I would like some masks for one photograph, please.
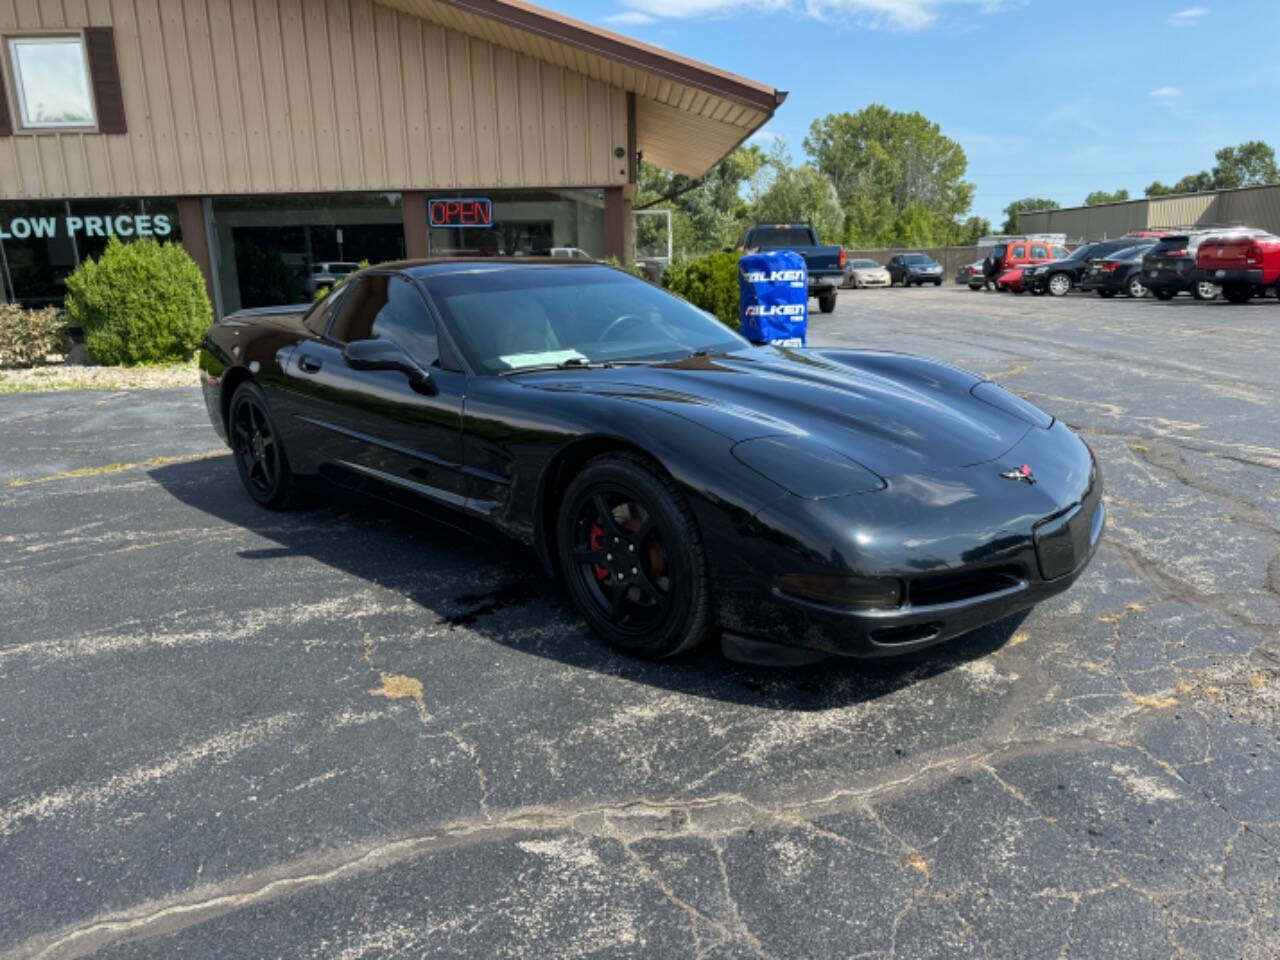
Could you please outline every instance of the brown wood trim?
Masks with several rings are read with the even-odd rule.
[[[105,134],[123,134],[127,132],[122,91],[115,48],[113,27],[89,27],[84,30],[85,45],[98,122],[98,132]]]
[[[10,113],[5,80],[7,57],[0,54],[0,136],[11,136],[13,132],[13,125]]]
[[[214,289],[213,266],[205,217],[204,198],[197,196],[185,196],[177,198],[179,225],[182,245],[199,268],[205,280],[206,290],[211,304],[216,303]]]
[[[625,239],[626,235],[625,220],[628,204],[626,204],[622,187],[609,187],[604,190],[604,225],[605,229],[606,257],[613,257],[624,264],[630,262],[630,257],[625,249]]]
[[[636,94],[632,91],[628,91],[626,95],[627,111],[627,140],[628,162],[628,182],[633,184],[638,182],[638,157]]]
[[[402,191],[401,200],[406,260],[426,259],[429,255],[429,247],[427,205],[427,194],[423,191]]]
[[[571,46],[678,82],[729,100],[766,112],[774,111],[786,95],[774,89],[659,49],[516,0],[438,0],[448,6]]]

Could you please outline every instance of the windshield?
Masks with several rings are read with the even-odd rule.
[[[679,359],[696,352],[720,353],[742,350],[751,344],[706,313],[651,284],[623,272],[603,267],[480,269],[431,277],[428,282],[430,293],[457,336],[464,354],[478,371],[500,373],[537,367],[625,361]]]
[[[902,257],[903,263],[916,264],[932,264],[934,261],[928,256],[921,254],[907,254]]]
[[[751,232],[748,246],[763,248],[789,248],[810,246],[814,245],[814,240],[810,229],[806,227],[758,227]]]
[[[878,263],[872,260],[855,260],[849,265],[853,268],[864,269],[873,269],[881,267]]]
[[[1073,250],[1067,258],[1068,259],[1077,261],[1087,259],[1091,251],[1095,249],[1097,245],[1092,243],[1086,243]]]

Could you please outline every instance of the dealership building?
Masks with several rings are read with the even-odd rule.
[[[17,0],[0,8],[0,298],[32,306],[62,302],[66,276],[82,261],[101,252],[111,235],[180,241],[203,271],[216,312],[303,300],[357,262],[428,256],[585,254],[628,261],[632,255],[637,165],[640,159],[697,178],[767,122],[786,94],[764,85],[516,0]]]

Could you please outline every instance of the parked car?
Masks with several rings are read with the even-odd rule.
[[[985,280],[983,270],[983,262],[979,260],[972,263],[959,265],[954,281],[959,285],[967,285],[973,290],[979,290],[984,284]]]
[[[1179,234],[1167,234],[1145,253],[1143,267],[1144,282],[1156,297],[1167,301],[1181,292],[1188,291],[1198,300],[1211,300],[1216,298],[1220,291],[1219,285],[1210,280],[1198,279],[1196,259],[1199,246],[1206,237],[1215,235],[1215,231],[1197,231]],[[1243,228],[1253,234],[1260,234],[1265,232]],[[1218,231],[1217,235],[1226,235]]]
[[[318,288],[331,287],[340,282],[359,269],[359,262],[331,261],[329,262],[319,262],[312,265],[311,273],[305,284],[309,293],[313,295]]]
[[[1216,233],[1204,238],[1198,247],[1195,277],[1197,281],[1208,281],[1220,284],[1225,298],[1232,303],[1246,303],[1254,296],[1262,296],[1272,287],[1280,298],[1280,237],[1269,234],[1250,235],[1235,233]]]
[[[1008,617],[1065,591],[1088,566],[1105,527],[1102,473],[1090,449],[1066,424],[984,378],[932,360],[881,351],[757,348],[700,309],[622,270],[579,260],[487,259],[396,263],[360,272],[317,305],[242,311],[214,324],[203,338],[198,374],[213,429],[227,442],[246,495],[265,508],[284,508],[301,485],[327,480],[352,496],[391,500],[462,527],[501,531],[527,546],[602,639],[633,656],[666,658],[717,636],[730,656],[779,663],[907,654]]]
[[[876,261],[868,259],[860,259],[847,262],[844,272],[845,286],[851,288],[876,287],[887,287],[891,285],[890,273]]]
[[[1090,265],[1081,282],[1081,289],[1098,293],[1102,297],[1113,297],[1120,292],[1132,298],[1143,298],[1149,293],[1143,281],[1142,272],[1143,257],[1154,242],[1148,242],[1119,250],[1101,259],[1091,261]]]
[[[900,283],[905,287],[915,284],[933,283],[936,287],[942,284],[943,266],[927,254],[919,253],[904,253],[895,255],[889,260],[885,267],[890,277],[890,285]]]
[[[1118,251],[1139,244],[1152,243],[1156,241],[1131,238],[1120,238],[1083,244],[1070,252],[1066,257],[1038,264],[1028,271],[1025,281],[1028,290],[1034,294],[1048,293],[1055,296],[1064,296],[1074,287],[1078,286],[1091,262],[1103,259]]]
[[[1027,238],[1000,241],[994,246],[984,261],[984,276],[990,282],[996,282],[999,276],[1012,267],[1037,264],[1068,257],[1070,253],[1066,246],[1042,239]]]
[[[996,290],[1021,294],[1025,291],[1024,282],[1026,271],[1030,268],[1025,264],[1012,267],[1003,271],[995,282]]]
[[[580,248],[571,246],[567,247],[550,247],[548,255],[554,258],[562,258],[582,260],[595,260],[590,254]]]
[[[843,283],[847,255],[842,247],[830,245],[819,245],[815,229],[809,224],[757,224],[748,230],[740,246],[747,251],[789,250],[801,255],[805,261],[808,274],[808,297],[817,298],[821,313],[831,313],[835,310],[838,284]]]

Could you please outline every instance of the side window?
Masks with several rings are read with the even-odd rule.
[[[385,303],[388,277],[380,275],[366,275],[347,283],[348,289],[338,310],[330,334],[331,338],[341,344],[371,338],[373,319]]]
[[[1031,246],[1031,259],[1048,259],[1048,252],[1046,246],[1037,244]]]
[[[374,317],[371,331],[373,339],[389,339],[404,349],[422,366],[439,366],[439,351],[435,325],[419,292],[410,280],[402,276],[391,276],[387,288],[387,300]]]
[[[328,328],[330,320],[339,307],[347,290],[346,285],[332,291],[322,302],[312,309],[305,319],[304,323],[311,332],[318,336],[323,336]]]
[[[1021,244],[1013,247],[1011,255],[1011,258],[1016,259],[1021,259],[1026,257],[1026,246]]]
[[[1052,252],[1054,259],[1064,259],[1070,256],[1070,252],[1064,247],[1058,246],[1054,246]]]

